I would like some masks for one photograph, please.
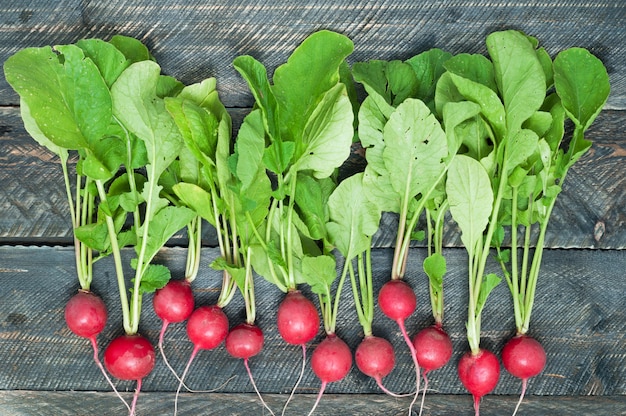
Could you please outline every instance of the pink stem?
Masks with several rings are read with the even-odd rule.
[[[282,411],[281,416],[284,416],[286,409],[294,394],[303,376],[305,370],[306,360],[306,344],[301,344],[302,350],[302,354],[303,358],[302,361],[302,366],[300,374],[298,379],[292,390],[290,395],[284,406]]]
[[[475,412],[475,416],[479,416],[479,411],[480,399],[481,399],[479,396],[473,395],[474,406]]]
[[[275,415],[271,408],[267,405],[260,393],[253,378],[248,362],[248,358],[246,358],[242,361],[244,361],[244,365],[248,373],[251,383],[261,402],[265,408],[269,411],[271,415]]]
[[[522,380],[522,389],[520,397],[518,402],[516,406],[512,416],[515,416],[523,400],[525,393],[527,385],[527,380],[529,380],[525,378],[523,379]]]
[[[393,397],[400,398],[408,396],[415,394],[414,393],[406,394],[401,394],[395,393],[387,389],[382,383],[382,379],[379,377],[375,377],[377,384],[382,391],[387,394]]]
[[[416,401],[419,395],[420,383],[420,369],[419,364],[417,360],[417,354],[414,346],[410,338],[407,333],[403,319],[398,319],[396,324],[398,324],[404,339],[410,350],[412,358],[414,363],[416,376],[416,391],[413,399],[410,405],[408,412],[409,416],[412,414],[412,408]]]
[[[183,384],[183,379],[184,379],[187,373],[194,358],[200,349],[198,346],[194,346],[188,362],[180,379],[180,382],[176,392],[174,407],[174,415],[176,416],[177,412],[177,404],[180,391],[181,388],[184,383]]]
[[[134,416],[135,414],[136,405],[137,401],[141,388],[142,383],[142,379],[138,379],[137,381],[137,385],[136,390],[134,394],[132,403],[130,411],[130,416]]]
[[[425,401],[425,397],[428,386],[428,380],[427,375],[428,371],[424,371],[423,377],[424,381],[424,388],[421,403],[420,407],[419,416],[423,415],[422,414]]]
[[[321,387],[319,392],[317,396],[316,402],[315,402],[313,407],[309,413],[308,412],[308,416],[311,416],[314,412],[320,401],[324,391],[327,384],[327,382],[323,381],[322,382]]]

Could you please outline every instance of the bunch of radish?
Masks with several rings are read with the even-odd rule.
[[[277,330],[285,343],[302,347],[302,369],[282,410],[284,414],[305,372],[307,345],[318,337],[321,316],[325,334],[313,351],[310,366],[322,383],[309,415],[313,414],[327,386],[346,377],[352,369],[352,350],[337,334],[340,298],[348,274],[363,338],[353,353],[359,371],[373,378],[381,390],[394,397],[405,397],[386,388],[382,380],[392,372],[396,357],[391,341],[373,334],[375,296],[381,313],[396,323],[415,367],[415,389],[408,410],[410,415],[424,383],[420,415],[429,381],[427,374],[449,363],[454,350],[444,327],[444,227],[449,213],[457,226],[467,255],[468,296],[467,339],[470,349],[458,360],[458,378],[471,394],[477,416],[482,398],[496,388],[501,372],[498,356],[481,345],[481,319],[488,297],[504,278],[512,294],[516,333],[503,347],[501,358],[506,371],[523,381],[516,414],[523,400],[528,380],[542,372],[548,358],[541,344],[528,333],[549,218],[569,169],[592,145],[583,136],[604,105],[610,90],[606,70],[600,61],[583,48],[569,48],[552,59],[534,38],[512,30],[491,33],[486,39],[488,55],[451,54],[435,48],[403,61],[374,60],[347,65],[354,46],[348,37],[325,29],[308,36],[272,74],[271,82],[262,63],[244,54],[232,62],[247,84],[256,102],[233,139],[231,118],[218,96],[214,77],[188,86],[163,73],[146,46],[134,39],[117,35],[108,42],[88,38],[71,45],[23,49],[8,59],[4,67],[7,81],[18,92],[25,128],[33,138],[60,158],[73,232],[79,291],[66,304],[65,317],[69,330],[92,343],[94,362],[133,416],[143,379],[152,372],[157,358],[151,341],[139,334],[143,295],[151,292],[154,311],[162,321],[158,344],[163,361],[179,382],[174,403],[175,415],[182,386],[194,359],[201,350],[213,350],[223,343],[231,357],[242,360],[252,385],[266,411],[275,414],[263,399],[252,375],[249,361],[263,350],[264,334],[256,323],[255,277],[260,276],[286,295],[277,309]],[[119,294],[123,333],[109,343],[100,362],[97,338],[107,324],[107,307],[91,290],[95,262],[112,257]],[[406,277],[411,242],[425,239],[428,250],[422,265],[434,322],[411,337],[406,322],[416,311],[417,297]],[[215,228],[220,253],[209,265],[221,274],[221,291],[215,304],[196,306],[192,285],[201,266],[203,221]],[[398,219],[389,279],[375,295],[371,262],[372,240],[384,211]],[[172,236],[185,228],[189,239],[184,279],[172,281],[170,269],[153,261]],[[180,376],[167,360],[163,343],[168,325],[185,322],[192,352]],[[356,140],[365,151],[365,170],[340,181],[339,168],[345,163]],[[243,298],[246,320],[231,327],[224,308],[239,292]],[[138,384],[130,406],[107,374]],[[571,138],[564,140],[566,119],[575,125]],[[365,89],[365,100],[358,102],[355,81]],[[489,260],[500,266],[502,277],[490,270]],[[319,309],[306,295],[318,296]],[[78,160],[72,173],[71,153]]]
[[[443,64],[447,71],[437,84],[436,106],[445,112],[463,105],[473,126],[459,131],[463,154],[457,156],[450,167],[446,188],[451,213],[462,232],[462,239],[469,256],[469,299],[467,335],[471,350],[460,359],[458,370],[461,381],[474,397],[475,412],[478,416],[480,398],[496,387],[500,371],[499,361],[493,353],[480,347],[481,314],[488,295],[502,279],[494,273],[485,274],[490,250],[494,246],[513,299],[517,335],[503,347],[502,360],[505,368],[513,375],[522,379],[522,393],[515,414],[524,395],[527,379],[541,373],[546,361],[545,352],[539,342],[527,335],[548,219],[568,169],[592,144],[584,139],[584,132],[604,105],[609,93],[608,75],[600,61],[584,49],[574,48],[562,52],[552,61],[545,49],[539,48],[536,40],[517,31],[510,30],[488,34],[486,42],[491,61],[483,56],[462,54],[451,58]],[[574,122],[575,127],[570,144],[563,143],[566,115]],[[524,229],[521,263],[518,259],[519,229]],[[512,243],[510,250],[502,250],[506,229]],[[534,227],[539,229],[537,240],[532,241]],[[453,118],[457,118],[461,111],[455,111]]]

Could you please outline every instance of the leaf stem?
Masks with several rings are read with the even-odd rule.
[[[130,317],[130,312],[123,269],[120,249],[118,244],[117,235],[112,217],[105,213],[105,219],[109,236],[114,262],[116,273],[122,311],[124,331],[128,334],[133,334]],[[107,204],[107,195],[101,180],[95,180],[101,202],[102,203]]]

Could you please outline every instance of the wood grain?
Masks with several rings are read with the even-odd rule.
[[[531,325],[531,334],[541,341],[550,357],[544,372],[530,382],[530,395],[624,395],[626,390],[626,304],[624,300],[626,259],[623,252],[612,250],[548,250],[545,254]],[[71,390],[110,391],[108,386],[91,359],[89,342],[71,334],[62,319],[64,304],[77,289],[72,248],[48,247],[0,247],[0,357],[0,387],[9,390]],[[275,324],[277,306],[283,295],[264,280],[257,280],[257,324],[265,331],[265,346],[261,354],[249,360],[258,388],[265,393],[289,393],[300,368],[301,351],[296,347],[285,345],[278,335]],[[466,252],[462,249],[450,249],[446,251],[449,272],[445,282],[446,297],[445,326],[453,341],[455,352],[450,364],[430,375],[431,389],[442,394],[465,394],[456,374],[456,362],[468,348],[465,337],[466,303]],[[188,386],[199,390],[214,389],[229,380],[219,391],[226,393],[253,392],[240,360],[232,359],[222,347],[212,351],[201,351],[187,376]],[[482,324],[482,345],[498,353],[513,331],[512,307],[507,287],[503,282],[493,293],[485,307]],[[390,340],[396,347],[396,368],[383,382],[392,391],[411,392],[414,377],[411,359],[397,327],[376,309],[373,332]],[[98,340],[102,348],[121,331],[121,317],[112,261],[106,259],[96,264],[93,290],[102,296],[109,308],[109,322]],[[426,281],[420,266],[425,254],[423,249],[413,249],[410,254],[406,279],[415,290],[419,300],[418,310],[406,323],[411,335],[431,323]],[[216,302],[221,277],[206,265],[218,254],[214,248],[203,250],[202,269],[194,285],[197,306]],[[165,351],[174,368],[181,372],[192,350],[183,324],[170,325],[166,337]],[[337,332],[354,349],[362,337],[348,285],[342,295]],[[328,393],[379,394],[376,384],[354,368],[343,381],[328,385]],[[175,391],[178,383],[159,359],[154,370],[144,381],[144,391]],[[151,308],[151,295],[145,295],[140,332],[156,343],[161,325]],[[375,291],[388,279],[392,250],[375,249],[373,255]],[[159,254],[156,261],[169,267],[177,279],[183,274],[185,251],[181,248],[168,248]],[[503,371],[494,394],[516,395],[521,382]],[[233,325],[243,321],[243,306],[239,295],[224,309]],[[306,371],[298,393],[313,394],[318,390],[320,383],[311,371]],[[122,390],[133,389],[133,382],[118,382]],[[312,348],[322,339],[320,334],[313,343]],[[497,272],[497,266],[490,264],[491,271]]]
[[[390,0],[382,2],[344,0],[340,1],[317,0],[305,2],[294,2],[289,0],[229,1],[214,3],[191,1],[173,3],[165,0],[135,1],[116,0],[87,2],[74,0],[28,3],[18,0],[4,0],[0,7],[0,62],[23,47],[71,43],[86,37],[108,38],[117,33],[136,37],[148,45],[167,74],[173,75],[187,83],[196,82],[208,76],[215,76],[225,104],[231,107],[251,106],[252,98],[230,63],[240,54],[250,54],[263,62],[272,72],[308,34],[320,29],[330,29],[346,34],[355,42],[355,51],[350,61],[377,59],[405,59],[435,46],[452,52],[485,53],[484,38],[489,32],[510,28],[520,29],[538,38],[551,54],[572,46],[585,47],[601,58],[609,70],[613,91],[609,101],[609,108],[626,109],[626,33],[623,29],[626,6],[623,2],[608,0],[590,2],[581,0],[560,0],[556,2],[530,2],[519,0],[506,0],[495,3],[489,0],[418,1]],[[19,99],[2,78],[0,84],[0,105],[17,104]]]
[[[78,392],[0,391],[0,405],[5,412],[14,416],[86,416],[97,415],[110,416],[124,414],[124,406],[113,393],[91,392]],[[626,396],[587,396],[579,397],[557,396],[550,397],[530,396],[525,399],[519,412],[526,416],[565,415],[626,415]],[[315,414],[319,416],[397,416],[406,415],[409,399],[393,400],[378,395],[326,394],[320,403]],[[182,394],[179,400],[179,416],[195,416],[199,414],[226,414],[230,416],[244,416],[265,414],[255,394],[234,394],[215,393],[211,394]],[[426,399],[423,416],[453,416],[473,415],[471,399],[466,396],[431,393]],[[174,393],[142,393],[138,402],[138,415],[168,415],[173,413]],[[491,395],[482,400],[480,409],[483,416],[499,416],[513,412],[518,396]],[[287,415],[307,415],[315,399],[314,395],[299,395],[289,404]],[[288,395],[265,394],[264,399],[275,412],[281,411]],[[130,400],[131,394],[125,393],[125,398]]]
[[[590,152],[573,167],[569,174],[552,216],[546,240],[547,247],[568,247],[614,249],[626,249],[626,134],[624,128],[625,111],[608,111],[601,113],[586,135],[594,144]],[[72,244],[72,237],[61,170],[57,159],[44,149],[40,148],[24,130],[18,109],[13,107],[0,107],[0,201],[0,243],[21,244]],[[385,215],[372,244],[376,247],[389,247],[394,245],[397,225],[394,215]],[[444,243],[449,246],[460,246],[460,234],[453,222],[449,221],[445,231]],[[354,153],[343,168],[344,176],[364,167],[361,157]],[[216,246],[215,231],[208,224],[204,229],[204,241],[206,245]],[[249,109],[229,109],[237,127]],[[183,234],[178,234],[172,244],[184,244]],[[418,241],[413,246],[422,246]]]

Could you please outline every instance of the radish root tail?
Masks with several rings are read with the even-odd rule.
[[[522,388],[519,400],[516,406],[512,415],[513,416],[515,416],[524,398],[527,385],[527,379],[522,379]]]
[[[398,318],[397,322],[402,334],[405,341],[410,350],[412,358],[414,363],[416,376],[416,390],[412,401],[409,407],[408,415],[411,416],[413,407],[419,395],[420,385],[420,368],[417,359],[417,354],[414,346],[407,332],[405,327],[404,320]]]
[[[305,370],[306,362],[306,345],[302,343],[302,365],[300,373],[297,381],[294,386],[288,399],[285,404],[281,413],[281,416],[284,416],[287,407],[289,403],[293,397],[298,386],[302,379]]]
[[[264,400],[258,389],[254,380],[249,366],[248,360],[247,358],[242,361],[244,361],[244,365],[246,369],[249,376],[249,378],[253,387],[263,406],[269,411],[272,416],[276,416],[272,410],[267,404]]]
[[[311,410],[308,414],[308,416],[311,416],[314,412],[318,405],[320,401],[324,391],[327,384],[327,382],[323,381],[321,385],[320,390],[318,394],[315,402],[312,409]]]

